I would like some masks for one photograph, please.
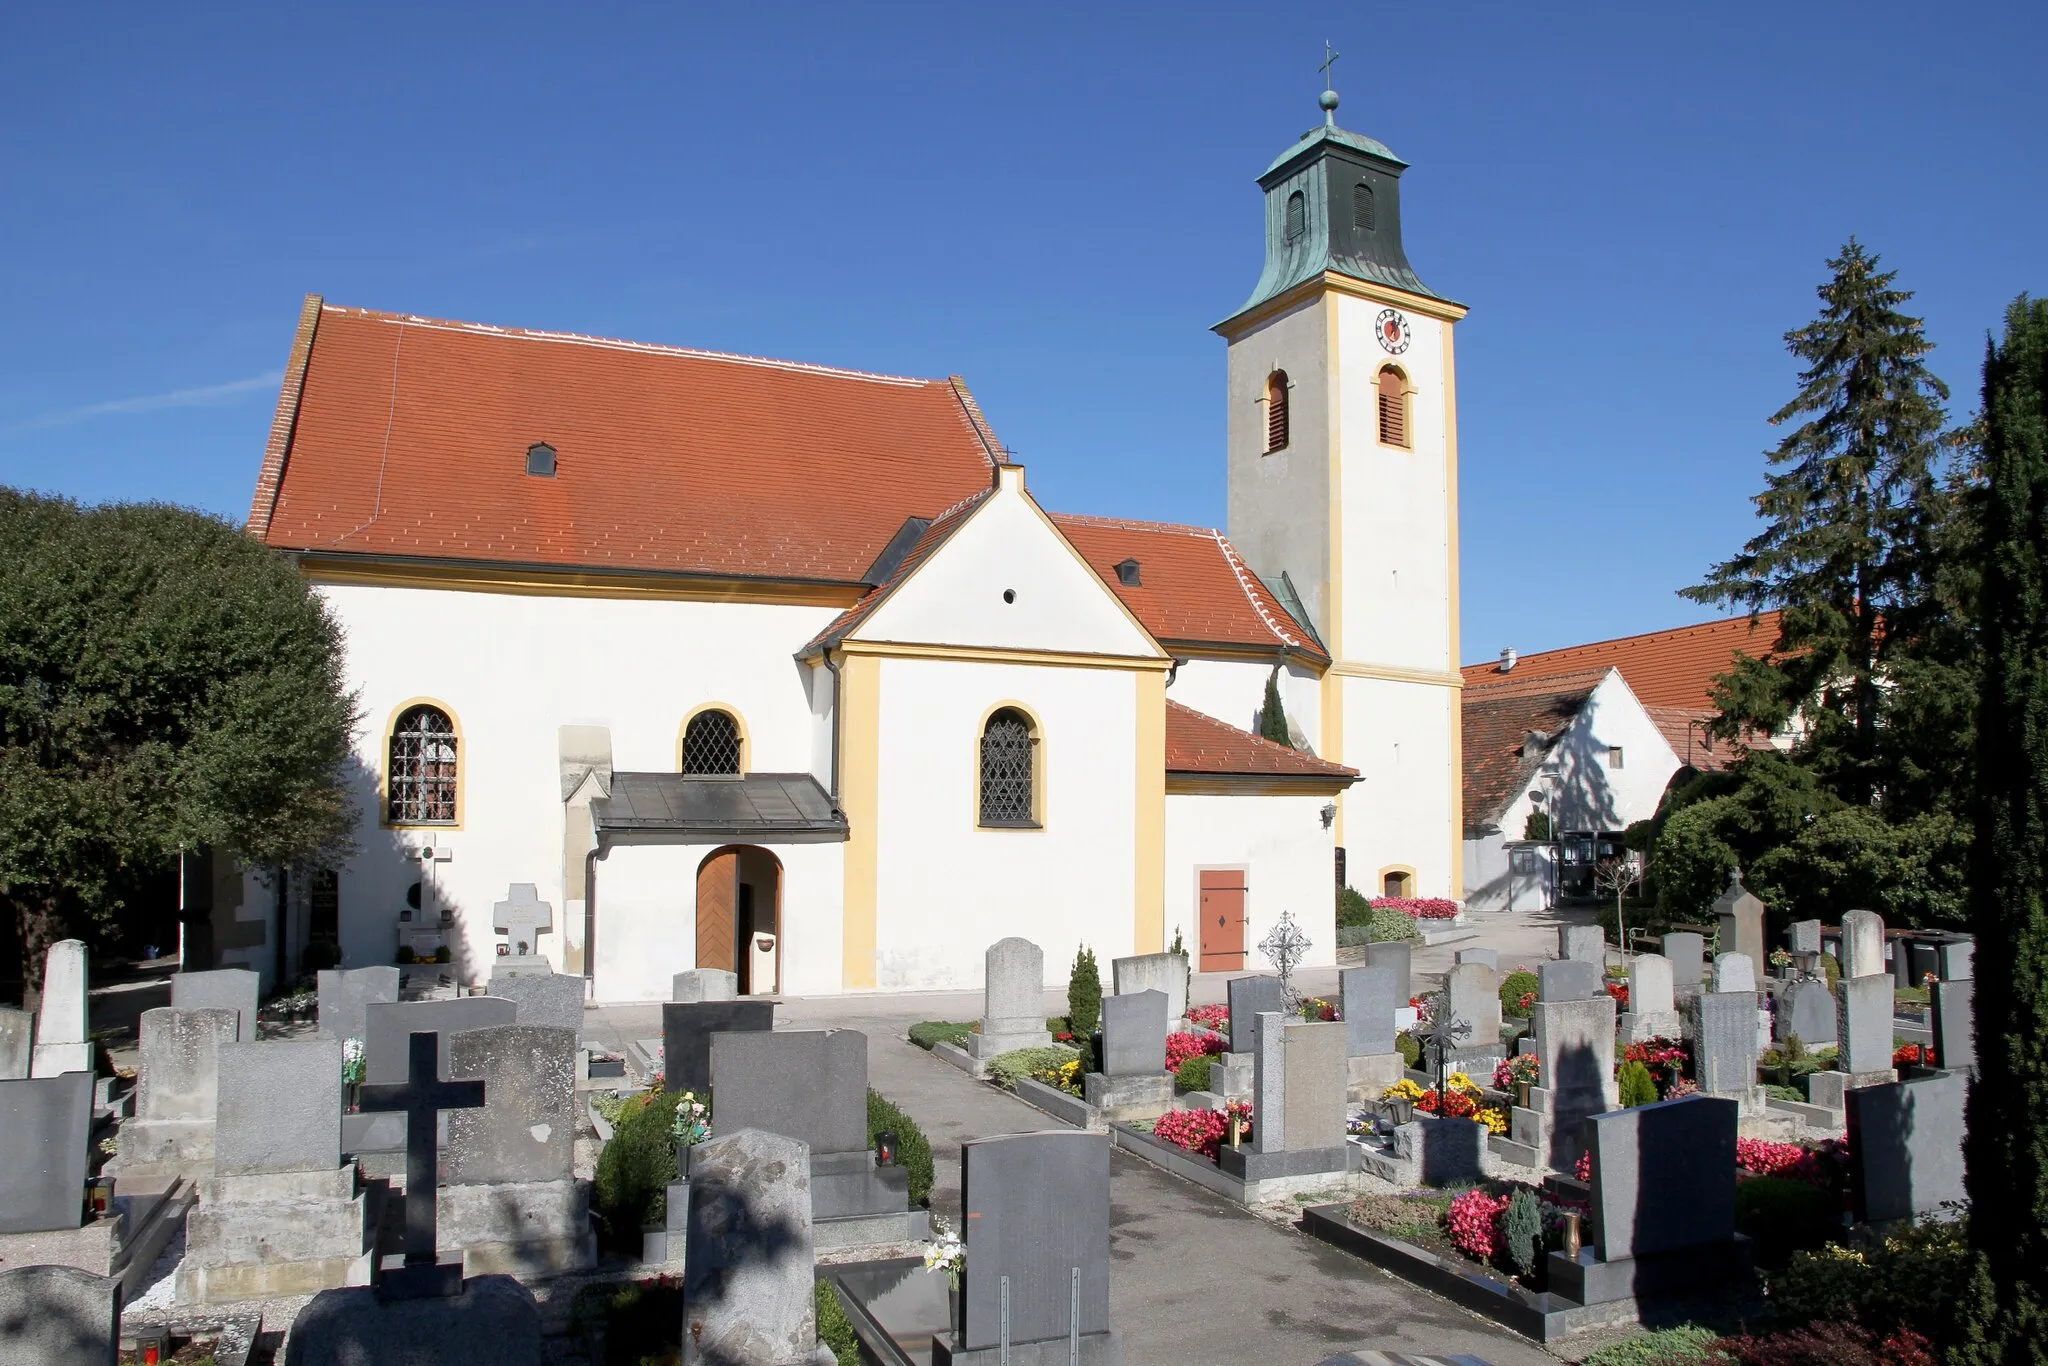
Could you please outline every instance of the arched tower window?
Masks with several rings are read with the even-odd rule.
[[[1373,188],[1369,183],[1362,181],[1355,184],[1353,191],[1353,211],[1354,225],[1358,230],[1371,231],[1376,227],[1376,208]]]
[[[731,713],[721,709],[712,708],[699,712],[689,720],[685,730],[682,749],[682,772],[686,775],[738,775],[741,771],[741,738],[737,720]]]
[[[990,715],[981,734],[979,756],[979,824],[985,827],[1030,827],[1037,826],[1035,752],[1037,741],[1030,721],[1019,709],[1004,707]]]
[[[1378,437],[1382,444],[1404,448],[1411,446],[1408,393],[1405,377],[1394,367],[1389,366],[1380,370],[1377,381],[1378,417]]]
[[[1288,378],[1284,371],[1274,371],[1266,382],[1266,431],[1265,452],[1270,453],[1285,448],[1289,441]]]
[[[1298,190],[1291,193],[1286,201],[1285,218],[1285,238],[1288,243],[1293,243],[1302,237],[1306,229],[1306,214],[1305,195]]]
[[[394,825],[451,824],[456,820],[457,796],[457,739],[450,717],[438,707],[418,704],[402,713],[393,727],[389,745],[387,822]]]

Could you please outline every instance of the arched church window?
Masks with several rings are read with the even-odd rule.
[[[1293,243],[1303,235],[1306,229],[1306,213],[1305,196],[1300,190],[1290,193],[1286,203],[1285,216],[1285,238],[1288,243]]]
[[[687,775],[738,775],[741,771],[741,740],[737,719],[729,712],[714,708],[701,711],[691,718],[685,730],[682,751],[682,772]]]
[[[1275,371],[1269,376],[1266,386],[1266,432],[1265,453],[1271,453],[1288,446],[1289,438],[1288,380],[1284,371]]]
[[[411,707],[400,715],[390,736],[387,784],[387,822],[398,825],[454,823],[457,809],[457,737],[448,714],[432,704]]]
[[[1037,740],[1030,721],[1020,710],[1006,707],[996,710],[986,721],[980,742],[979,767],[980,779],[979,824],[985,827],[1037,827],[1035,755]]]
[[[1353,214],[1355,227],[1360,230],[1371,231],[1376,227],[1376,211],[1374,191],[1369,183],[1360,180],[1353,188]]]
[[[1405,378],[1398,369],[1390,366],[1379,371],[1377,386],[1379,440],[1382,444],[1404,448],[1410,447],[1409,397]]]

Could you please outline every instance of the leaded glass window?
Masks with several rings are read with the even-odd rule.
[[[739,730],[735,718],[726,711],[713,709],[700,712],[690,720],[684,735],[682,772],[687,775],[738,775],[741,771]]]
[[[1015,709],[1005,708],[994,713],[987,722],[980,743],[980,824],[984,826],[1031,826],[1037,824],[1034,791],[1035,775],[1034,752],[1036,742],[1027,719]]]
[[[436,707],[424,705],[410,708],[400,716],[390,739],[388,786],[388,821],[393,824],[453,823],[456,818],[457,767],[457,739],[448,715]]]

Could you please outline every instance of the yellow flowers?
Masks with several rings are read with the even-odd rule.
[[[1449,1073],[1446,1083],[1447,1089],[1476,1096],[1481,1094],[1481,1088],[1473,1082],[1469,1075],[1461,1071]]]
[[[1418,1100],[1425,1094],[1423,1088],[1410,1079],[1404,1078],[1382,1092],[1382,1100],[1406,1100],[1412,1102]]]
[[[1507,1134],[1510,1129],[1510,1117],[1504,1109],[1497,1107],[1485,1107],[1476,1112],[1473,1117],[1475,1121],[1483,1124],[1490,1134]]]

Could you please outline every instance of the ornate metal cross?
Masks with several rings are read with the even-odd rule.
[[[1298,1014],[1301,999],[1291,980],[1292,971],[1304,958],[1312,943],[1295,922],[1290,911],[1284,911],[1276,925],[1257,946],[1275,967],[1281,986],[1283,1009],[1290,1014]]]
[[[1435,1052],[1437,1065],[1437,1089],[1439,1096],[1443,1095],[1448,1070],[1447,1063],[1450,1052],[1473,1031],[1470,1022],[1458,1018],[1451,1009],[1448,988],[1436,993],[1429,1026],[1419,1035],[1419,1042]]]
[[[552,906],[538,898],[536,884],[510,884],[507,900],[494,904],[493,928],[496,932],[507,935],[509,953],[518,956],[538,955],[538,933],[552,930]]]
[[[420,1030],[409,1035],[409,1076],[407,1082],[365,1084],[360,1089],[360,1110],[404,1112],[407,1120],[407,1168],[405,1192],[405,1249],[403,1267],[389,1272],[377,1267],[377,1293],[386,1300],[459,1295],[462,1286],[461,1261],[443,1265],[437,1258],[437,1119],[441,1110],[482,1107],[485,1103],[485,1083],[481,1079],[452,1081],[438,1080],[438,1032]]]

